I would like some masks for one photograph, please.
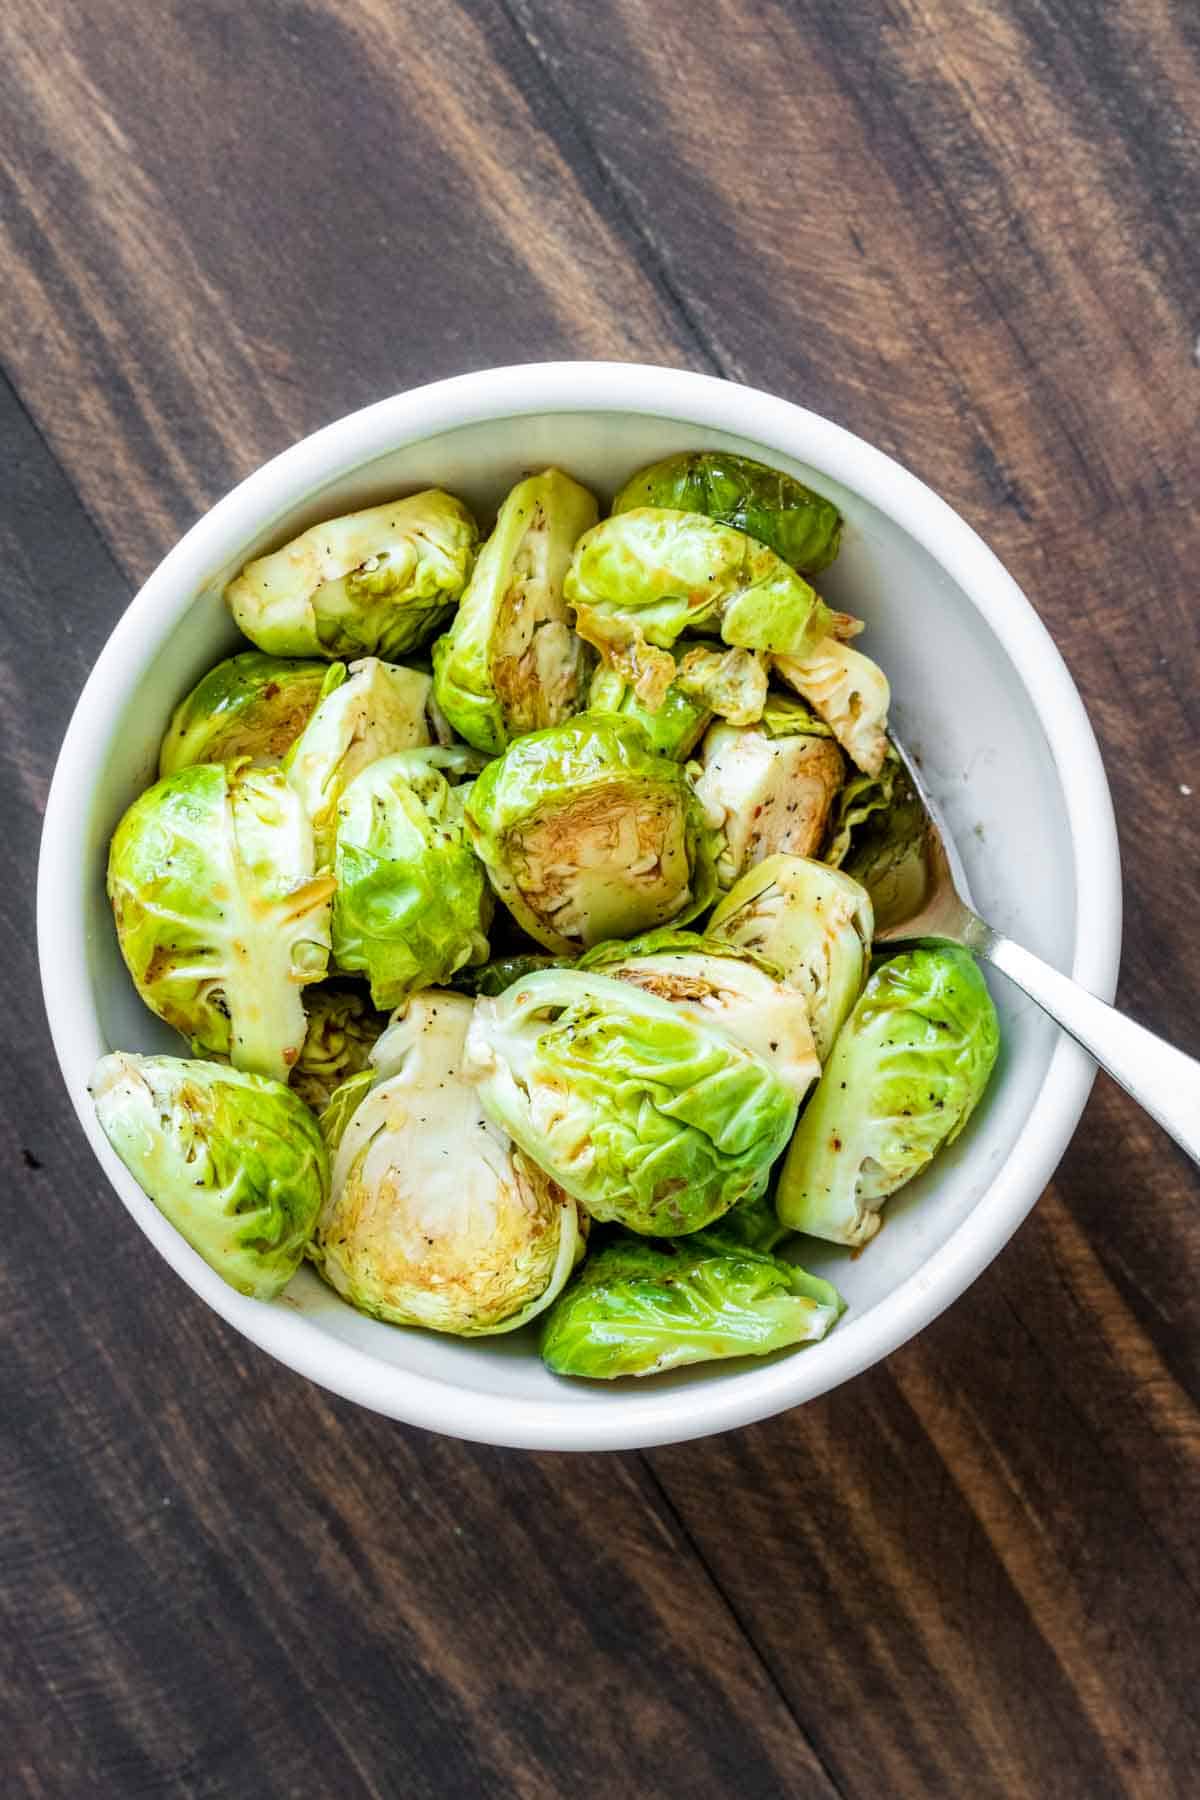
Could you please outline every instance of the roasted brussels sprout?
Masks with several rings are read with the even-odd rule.
[[[285,761],[288,777],[312,821],[319,866],[332,863],[339,800],[354,777],[373,762],[392,753],[428,745],[431,741],[427,711],[432,685],[430,676],[401,665],[388,664],[374,658],[363,658],[338,680],[331,680],[318,707]]]
[[[750,868],[714,911],[707,928],[710,937],[764,957],[778,967],[787,983],[803,997],[821,1064],[827,1062],[837,1035],[863,988],[868,968],[874,925],[870,899],[863,887],[840,871],[800,857],[777,854]]]
[[[228,658],[209,671],[177,707],[162,742],[159,761],[160,777],[197,763],[251,760],[257,764],[278,764],[306,724],[321,697],[324,684],[339,666],[315,661],[296,661],[249,651]]]
[[[317,1121],[300,1100],[279,1082],[209,1062],[117,1053],[103,1057],[93,1074],[91,1091],[98,1119],[113,1148],[158,1209],[223,1280],[242,1294],[267,1301],[277,1295],[296,1271],[330,1185],[329,1161]]]
[[[843,1304],[832,1285],[783,1260],[727,1239],[722,1233],[705,1231],[674,1241],[652,1241],[623,1234],[595,1251],[547,1314],[541,1337],[542,1360],[556,1374],[599,1379],[651,1375],[700,1361],[766,1353],[822,1338],[838,1320]]]
[[[463,792],[452,786],[446,775],[463,775],[477,759],[475,752],[435,747],[388,756],[370,764],[348,786],[339,805],[335,865],[337,884],[333,912],[333,952],[338,968],[367,975],[374,1005],[389,1011],[417,988],[446,982],[460,967],[486,961],[492,901],[482,866],[470,846],[463,825]]]
[[[882,1202],[923,1169],[936,1152],[959,1134],[983,1092],[997,1056],[999,1037],[994,1006],[979,970],[969,953],[946,943],[902,952],[876,969],[845,1025],[792,1141],[775,1194],[780,1221],[793,1230],[854,1246],[865,1244],[879,1228]]]
[[[477,1082],[485,1112],[596,1219],[618,1222],[642,1234],[683,1234],[709,1225],[739,1201],[762,1190],[771,1164],[787,1143],[797,1111],[796,1095],[767,1062],[719,1028],[626,981],[574,969],[536,971],[495,998],[476,1001],[463,1072]]]
[[[667,928],[631,941],[602,944],[587,952],[577,965],[581,970],[597,969],[658,996],[704,1025],[716,1025],[771,1064],[780,1079],[801,1099],[821,1072],[804,998],[791,987],[786,987],[752,953],[747,954],[729,941],[718,942],[691,932]]]
[[[593,676],[588,701],[589,712],[621,714],[639,723],[656,752],[684,762],[716,714],[739,724],[750,724],[761,716],[767,693],[765,659],[760,653],[699,643],[686,649],[678,644],[671,652],[677,672],[656,712],[642,705],[630,685],[616,669],[600,663]]]
[[[436,489],[314,525],[280,550],[251,562],[227,587],[226,600],[241,631],[263,651],[280,656],[324,656],[331,659],[377,655],[391,661],[410,653],[433,636],[460,598],[470,573],[478,533],[474,520],[459,500]]]
[[[107,885],[123,957],[139,993],[149,1008],[190,1039],[195,1052],[229,1057],[234,1066],[285,1081],[304,1043],[306,1023],[300,988],[325,976],[329,957],[332,874],[314,874],[313,831],[296,794],[279,770],[199,763],[178,771],[145,791],[125,813],[111,842]]]
[[[576,630],[629,682],[641,704],[656,711],[678,671],[669,650],[684,633],[718,633],[727,645],[800,657],[810,655],[824,637],[838,633],[852,635],[858,623],[831,611],[790,564],[743,533],[696,513],[641,507],[601,522],[579,540],[564,588],[576,612]]]
[[[307,1027],[304,1043],[291,1075],[290,1088],[317,1114],[326,1108],[336,1087],[367,1067],[370,1050],[387,1025],[387,1015],[373,1008],[360,988],[347,984],[329,984],[307,989],[304,998]]]
[[[838,553],[842,527],[841,513],[833,503],[787,474],[751,459],[725,450],[681,452],[641,470],[619,491],[612,508],[614,514],[648,506],[704,514],[765,544],[800,573],[816,574],[830,565]]]
[[[701,745],[695,790],[718,834],[717,874],[721,887],[730,888],[746,870],[774,853],[814,856],[828,833],[832,811],[846,774],[843,755],[826,728],[803,706],[773,695],[759,725],[739,730],[721,723],[711,727]]]
[[[330,1198],[321,1212],[309,1252],[325,1280],[359,1310],[392,1324],[417,1325],[463,1337],[503,1332],[522,1326],[553,1301],[571,1272],[581,1245],[576,1204],[483,1116],[476,1091],[459,1073],[473,1004],[465,997],[440,991],[414,995],[372,1053],[375,1080],[340,1123]]]
[[[653,753],[638,725],[623,718],[589,714],[518,740],[480,775],[466,801],[466,818],[475,849],[484,862],[495,891],[526,932],[551,951],[570,955],[593,943],[691,919],[711,902],[715,889],[712,835],[679,764]]]
[[[597,521],[597,506],[593,496],[559,470],[550,469],[515,486],[501,506],[495,529],[484,546],[450,630],[434,647],[435,686],[438,705],[459,735],[480,750],[498,755],[517,737],[558,723],[584,709],[593,654],[576,634],[562,593],[575,541]]]
[[[886,732],[890,699],[889,682],[881,669],[868,657],[831,635],[822,640],[810,653],[801,656],[779,655],[772,658],[773,666],[784,682],[803,698],[832,729],[839,742],[858,768],[872,776],[879,776],[888,750]]]

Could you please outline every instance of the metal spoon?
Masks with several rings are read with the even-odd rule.
[[[1193,1160],[1200,1163],[1200,1062],[1140,1026],[989,925],[973,909],[962,863],[911,756],[893,735],[892,742],[900,761],[891,806],[865,821],[845,869],[869,889],[876,913],[875,943],[895,944],[920,939],[940,939],[964,946],[1003,973],[1065,1030],[1138,1102]]]

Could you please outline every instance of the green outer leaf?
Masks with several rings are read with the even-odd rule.
[[[632,720],[589,713],[520,739],[479,775],[466,802],[466,825],[496,893],[529,936],[555,953],[570,955],[611,930],[579,940],[559,930],[535,908],[539,872],[528,859],[529,829],[548,820],[560,826],[560,841],[569,847],[575,837],[569,825],[575,808],[592,808],[607,799],[615,810],[642,822],[656,814],[680,822],[690,878],[685,897],[666,920],[654,905],[632,890],[626,924],[629,934],[663,924],[685,924],[711,905],[716,889],[714,841],[702,809],[678,763],[653,753],[643,731]],[[606,872],[611,876],[621,873],[615,861]]]
[[[593,673],[588,699],[588,713],[624,716],[642,728],[654,752],[681,763],[686,761],[715,715],[704,702],[686,693],[675,681],[669,686],[662,704],[656,712],[640,705],[632,688],[618,671],[601,663]]]
[[[717,1230],[659,1243],[622,1235],[594,1252],[546,1316],[541,1336],[542,1359],[554,1373],[597,1379],[648,1375],[702,1361],[766,1353],[822,1338],[838,1319],[844,1305],[833,1286],[778,1258],[735,1242]]]
[[[333,916],[333,949],[338,968],[367,974],[374,1005],[388,1011],[418,988],[443,983],[467,963],[486,961],[491,902],[483,871],[466,838],[462,823],[462,796],[451,787],[440,767],[460,765],[469,752],[433,748],[387,757],[371,764],[347,787],[339,809],[335,866],[337,882]]]
[[[231,1288],[256,1299],[271,1300],[295,1273],[330,1186],[329,1158],[315,1117],[283,1084],[213,1063],[117,1053],[100,1060],[91,1083],[97,1117],[115,1151],[163,1215]]]
[[[478,533],[474,520],[460,500],[439,490],[429,490],[313,526],[281,549],[250,563],[226,589],[226,600],[241,631],[264,652],[284,656],[320,656],[350,659],[372,654],[393,662],[428,641],[451,613],[469,579]]]
[[[160,778],[197,763],[237,761],[249,757],[263,763],[278,763],[307,722],[319,700],[329,664],[290,660],[250,651],[227,658],[210,670],[176,708],[160,748],[159,769]]]
[[[514,486],[501,506],[494,530],[481,552],[449,632],[434,647],[435,692],[438,705],[458,734],[479,749],[498,756],[516,736],[557,723],[584,708],[590,654],[571,629],[562,587],[576,539],[597,521],[597,504],[591,494],[558,469],[549,469]],[[559,659],[552,672],[563,680],[561,692],[543,679],[535,637],[545,649],[550,640],[569,660]]]
[[[772,739],[800,736],[830,738],[834,736],[832,728],[819,718],[802,699],[770,690],[761,718],[761,729]]]
[[[319,1119],[320,1129],[331,1155],[338,1149],[347,1126],[361,1101],[376,1083],[377,1075],[373,1067],[368,1066],[347,1077],[333,1092]]]
[[[876,969],[838,1038],[831,1056],[792,1141],[775,1193],[779,1217],[789,1228],[848,1245],[863,1245],[878,1230],[881,1203],[928,1164],[941,1146],[958,1136],[986,1087],[999,1049],[999,1028],[991,997],[971,954],[951,945],[924,946],[899,954]]]
[[[684,633],[718,634],[729,645],[796,656],[808,655],[835,627],[835,617],[800,574],[769,549],[743,533],[697,513],[641,507],[601,522],[578,541],[564,591],[577,610],[577,629],[619,668],[623,657],[643,655],[646,644],[667,652]],[[666,682],[673,678],[667,661]],[[651,703],[639,687],[639,698]]]
[[[623,981],[574,969],[535,972],[494,1000],[478,1000],[468,1038],[466,1071],[477,1083],[486,1113],[597,1220],[614,1220],[641,1234],[684,1233],[700,1229],[764,1185],[771,1164],[784,1148],[796,1116],[797,1100],[766,1062],[728,1034]]]
[[[195,1050],[229,1057],[236,1066],[285,1080],[303,1044],[306,1025],[300,987],[325,976],[328,962],[331,876],[314,874],[312,829],[281,771],[197,763],[156,783],[136,800],[119,823],[110,847],[107,884],[122,954],[142,1000],[159,1016],[190,1039]]]
[[[578,959],[576,967],[583,971],[598,970],[640,958],[675,954],[686,955],[712,955],[750,963],[775,979],[780,979],[780,970],[767,959],[732,943],[709,935],[707,930],[700,932],[668,926],[625,940],[610,940],[594,946]]]
[[[649,505],[705,514],[764,543],[798,571],[815,575],[834,561],[840,545],[843,518],[835,505],[791,476],[749,458],[725,451],[679,452],[636,473],[619,492],[612,507],[614,515]]]
[[[481,966],[464,968],[455,974],[451,982],[454,989],[472,996],[495,997],[533,972],[546,968],[570,966],[570,960],[545,954],[517,953],[496,958]]]
[[[834,867],[841,867],[847,860],[856,841],[856,834],[872,815],[883,812],[891,806],[900,761],[891,747],[879,776],[873,777],[856,771],[845,784],[835,800],[830,832],[819,859]]]

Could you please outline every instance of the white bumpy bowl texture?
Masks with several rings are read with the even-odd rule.
[[[325,1387],[387,1415],[445,1433],[504,1445],[583,1450],[657,1445],[744,1425],[816,1396],[866,1368],[924,1327],[987,1266],[1040,1195],[1073,1132],[1093,1079],[1090,1060],[998,976],[992,982],[1003,1029],[1003,1054],[986,1098],[959,1143],[888,1207],[885,1228],[859,1259],[825,1245],[803,1245],[805,1265],[835,1280],[850,1308],[828,1340],[790,1354],[707,1365],[641,1383],[568,1383],[543,1369],[530,1334],[473,1342],[389,1327],[356,1314],[306,1269],[268,1306],[230,1291],[161,1217],[111,1151],[92,1114],[86,1086],[96,1059],[109,1049],[179,1053],[180,1041],[141,1006],[121,962],[103,887],[107,841],[122,812],[154,775],[158,745],[172,708],[203,671],[240,644],[220,596],[242,564],[318,520],[429,485],[445,486],[486,516],[523,472],[557,463],[607,500],[632,470],[679,448],[722,447],[784,467],[837,501],[847,519],[841,556],[819,583],[828,600],[866,619],[863,645],[888,671],[897,731],[915,751],[950,820],[979,910],[992,922],[1107,999],[1114,988],[1121,935],[1119,866],[1110,798],[1090,723],[1055,647],[1014,581],[961,517],[891,459],[839,427],[776,397],[705,376],[639,365],[564,363],[489,370],[400,394],[338,421],[267,463],[204,516],[157,568],[118,623],[81,697],[62,748],[47,807],[39,876],[39,949],[48,1017],[69,1093],[105,1174],[143,1231],[195,1292],[258,1346]]]

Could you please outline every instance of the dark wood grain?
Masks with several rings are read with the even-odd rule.
[[[804,1410],[724,1438],[633,1457],[562,1459],[477,1450],[397,1428],[327,1398],[261,1357],[199,1306],[127,1225],[74,1127],[39,1023],[29,886],[48,771],[75,692],[129,591],[198,512],[262,458],[324,420],[392,388],[491,362],[603,354],[704,367],[775,389],[845,421],[925,475],[997,546],[1042,611],[1088,701],[1112,776],[1127,876],[1123,1001],[1148,1023],[1200,1051],[1193,892],[1200,863],[1200,694],[1195,577],[1200,456],[1200,26],[1187,0],[702,0],[565,5],[536,0],[165,5],[130,13],[110,0],[11,0],[2,33],[5,485],[0,740],[12,875],[0,904],[15,958],[0,1075],[10,1226],[0,1297],[4,1317],[0,1697],[14,1785],[32,1795],[527,1795],[1158,1796],[1194,1793],[1200,1549],[1200,1240],[1195,1172],[1103,1081],[1050,1191],[1016,1240],[960,1303],[887,1365]]]

